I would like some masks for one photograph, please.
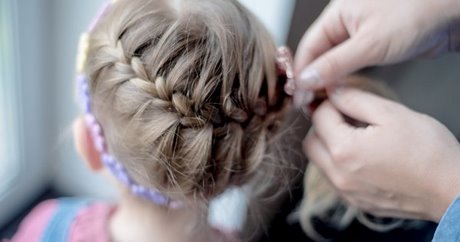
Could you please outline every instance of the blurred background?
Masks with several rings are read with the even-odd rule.
[[[9,237],[14,231],[20,218],[37,202],[48,197],[61,196],[86,196],[107,199],[115,199],[116,195],[114,191],[102,177],[90,173],[79,159],[74,149],[71,128],[73,120],[79,113],[74,97],[74,89],[75,59],[79,37],[105,0],[0,0],[0,238]],[[383,68],[373,68],[366,70],[367,74],[388,83],[399,95],[402,102],[414,109],[433,116],[442,122],[459,138],[460,134],[460,55],[451,54],[434,60],[417,60]],[[328,2],[323,0],[240,0],[247,6],[262,20],[272,34],[278,45],[288,44],[294,51],[301,36]]]

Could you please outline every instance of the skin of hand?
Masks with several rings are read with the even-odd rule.
[[[460,193],[460,144],[445,126],[429,116],[413,111],[402,105],[366,92],[347,87],[341,87],[334,90],[328,90],[330,99],[323,102],[312,117],[313,126],[304,141],[304,150],[310,160],[319,167],[346,201],[376,216],[421,219],[438,222],[450,204]],[[354,127],[344,120],[344,116],[370,124],[366,127]]]
[[[297,49],[295,65],[297,97],[302,92],[319,89],[336,84],[344,77],[364,67],[389,64],[398,62],[422,55],[434,56],[449,50],[449,25],[453,25],[460,17],[460,5],[457,0],[387,0],[383,1],[355,0],[335,0],[330,2],[320,16],[303,37]]]

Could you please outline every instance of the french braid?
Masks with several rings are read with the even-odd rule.
[[[110,151],[123,163],[136,180],[148,187],[154,187],[174,198],[210,198],[222,192],[231,185],[241,185],[258,175],[276,173],[270,169],[283,165],[264,164],[267,153],[267,143],[279,124],[287,100],[281,89],[283,84],[275,69],[275,47],[259,22],[236,1],[213,0],[205,1],[189,1],[180,7],[169,5],[171,1],[151,0],[141,0],[135,1],[121,0],[116,2],[94,30],[89,38],[89,52],[85,70],[90,82],[94,114],[103,127]]]

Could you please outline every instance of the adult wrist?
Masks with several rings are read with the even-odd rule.
[[[439,6],[441,7],[441,11],[443,14],[445,18],[446,16],[448,20],[451,20],[460,19],[460,2],[457,0],[435,0],[434,3],[435,4],[439,4]]]
[[[458,218],[460,214],[460,198],[457,198],[449,207],[444,215],[440,221],[435,233],[432,241],[435,242],[453,241],[455,238],[459,238],[460,232],[460,226],[458,222]],[[459,240],[454,240],[457,241]]]
[[[456,156],[455,154],[451,156],[452,160],[446,162],[447,166],[443,166],[443,164],[438,164],[443,168],[438,171],[443,171],[436,174],[444,174],[438,178],[437,177],[438,182],[433,183],[438,185],[435,187],[436,191],[431,195],[434,195],[432,207],[431,212],[431,220],[435,222],[439,222],[444,214],[445,214],[448,208],[460,195],[460,153],[456,151]]]

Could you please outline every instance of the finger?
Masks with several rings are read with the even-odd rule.
[[[317,134],[327,147],[331,147],[344,140],[350,133],[355,128],[346,123],[341,113],[334,107],[330,101],[327,100],[323,102],[313,114],[312,118],[312,122]]]
[[[312,162],[328,177],[334,172],[332,159],[327,148],[316,133],[315,128],[311,128],[306,137],[303,144],[304,151],[306,155],[309,159]]]
[[[355,88],[345,87],[339,87],[327,92],[330,99],[330,101],[336,109],[345,115],[355,120],[372,125],[376,125],[381,124],[391,117],[391,110],[393,110],[399,106],[397,103],[381,97],[372,93],[363,91]]]
[[[364,67],[374,64],[375,60],[375,51],[373,52],[371,46],[370,41],[366,41],[367,37],[356,35],[351,38],[334,47],[318,57],[307,67],[303,69],[296,79],[296,87],[300,88],[303,90],[315,90],[336,84],[346,76]]]
[[[320,16],[312,25],[302,38],[297,48],[295,59],[295,70],[296,74],[300,74],[301,71],[315,59],[322,54],[336,45],[346,40],[349,36],[346,28],[340,19],[339,11],[335,9],[331,2],[325,9]]]

